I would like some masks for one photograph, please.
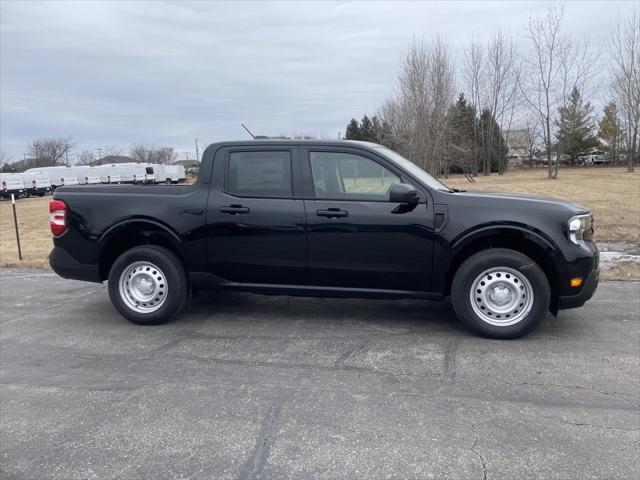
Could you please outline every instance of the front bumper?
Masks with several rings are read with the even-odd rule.
[[[59,247],[54,247],[49,256],[49,263],[55,273],[64,278],[80,280],[101,283],[98,266],[80,263],[65,250]]]
[[[593,295],[597,287],[599,280],[599,269],[594,269],[589,274],[582,288],[578,294],[567,296],[560,296],[558,300],[558,310],[575,308],[583,306]]]

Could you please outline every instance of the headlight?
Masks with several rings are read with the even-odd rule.
[[[593,237],[593,217],[589,214],[585,214],[572,217],[568,222],[568,235],[570,240],[577,245],[583,245],[585,241],[590,241]]]

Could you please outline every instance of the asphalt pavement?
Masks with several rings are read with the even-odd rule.
[[[588,479],[639,478],[640,470],[640,283],[602,283],[593,299],[583,308],[559,313],[523,340],[500,341],[477,338],[460,327],[448,305],[430,302],[272,297],[243,294],[207,294],[192,303],[175,323],[144,328],[127,322],[112,309],[105,285],[62,280],[50,272],[30,270],[0,270],[0,477],[10,479],[251,479],[260,478],[333,479],[422,478],[447,479]]]

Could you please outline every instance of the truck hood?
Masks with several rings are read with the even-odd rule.
[[[464,198],[471,203],[483,203],[500,205],[504,205],[504,202],[514,202],[523,206],[538,207],[545,209],[554,209],[567,211],[574,215],[587,213],[588,209],[574,202],[555,198],[535,195],[484,191],[459,191],[453,195]]]

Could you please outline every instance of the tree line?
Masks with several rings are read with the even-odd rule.
[[[130,162],[165,164],[172,164],[177,160],[178,154],[173,147],[142,144],[133,144],[129,149],[126,156],[124,149],[112,146],[100,147],[94,151],[85,149],[80,151],[76,151],[76,144],[71,137],[58,137],[54,138],[43,138],[31,141],[27,147],[27,151],[21,160],[11,162],[7,155],[2,155],[0,163],[4,171],[19,172],[32,168],[66,165],[81,165],[92,166],[104,164]]]
[[[542,156],[548,167],[548,178],[557,178],[560,159],[573,164],[580,154],[598,145],[615,156],[625,154],[629,171],[633,171],[638,157],[640,116],[640,4],[636,4],[612,26],[604,60],[608,67],[601,70],[598,56],[588,43],[567,36],[563,31],[564,9],[552,7],[541,17],[531,17],[525,30],[525,42],[519,45],[512,35],[498,29],[486,40],[473,39],[466,47],[461,68],[457,69],[450,46],[442,36],[436,36],[428,40],[414,38],[403,57],[388,97],[373,116],[364,115],[360,121],[352,119],[346,127],[345,138],[380,143],[397,151],[432,174],[445,176],[453,169],[474,175],[505,171],[508,144],[518,143],[531,162],[535,156]],[[587,99],[598,89],[609,97],[598,122],[592,105]],[[518,131],[519,138],[508,137]]]

